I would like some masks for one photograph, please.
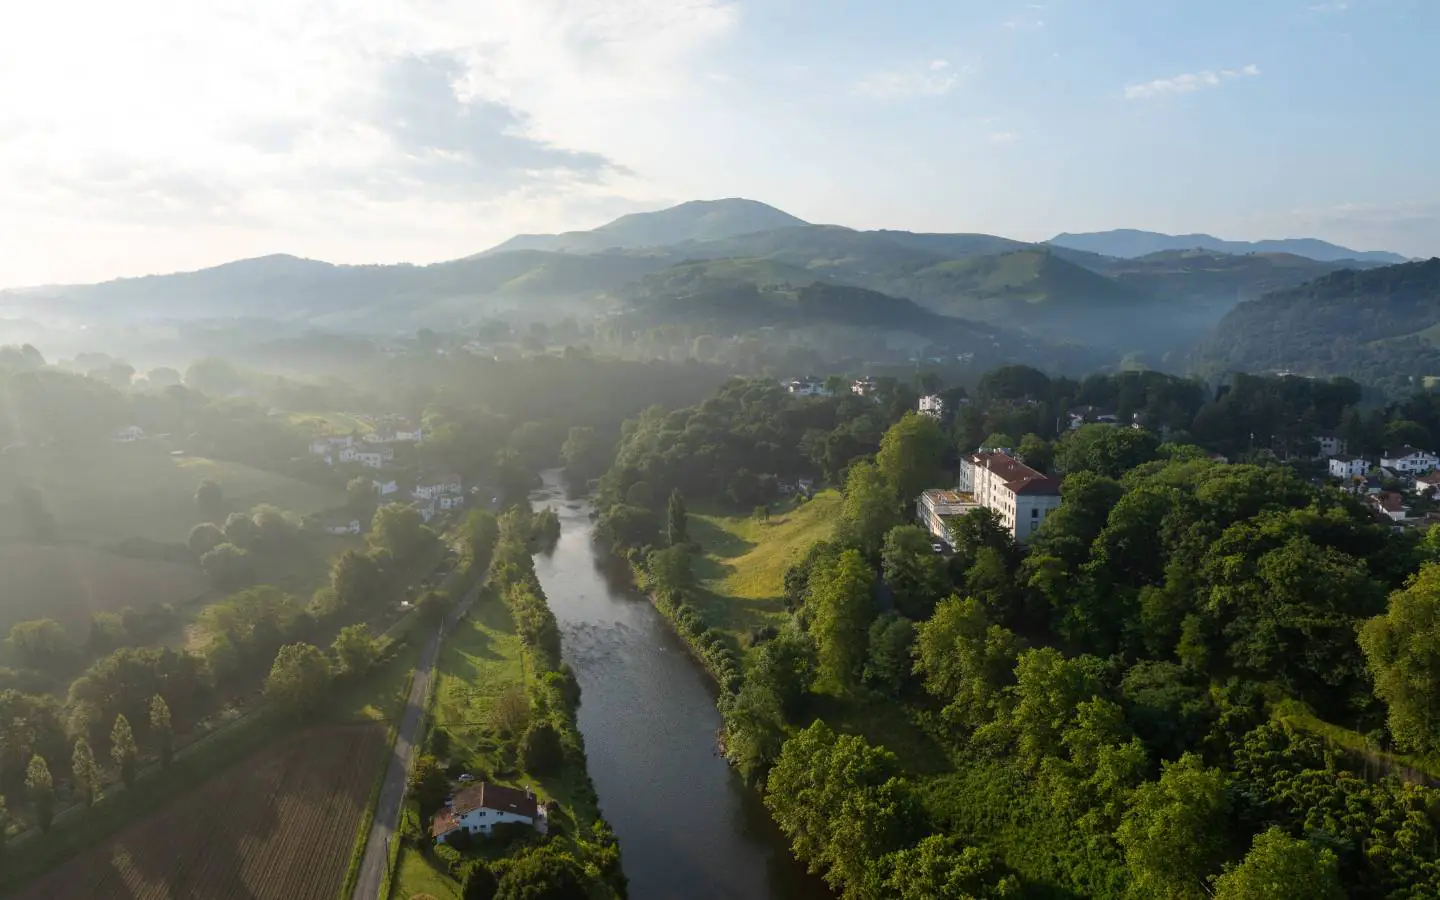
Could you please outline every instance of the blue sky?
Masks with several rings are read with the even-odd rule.
[[[617,215],[695,198],[751,196],[810,220],[870,228],[991,232],[1024,239],[1115,227],[1208,232],[1232,239],[1313,235],[1358,248],[1440,255],[1440,167],[1436,167],[1440,4],[1429,0],[948,0],[486,0],[423,0],[378,8],[313,0],[140,0],[124,9],[94,0],[55,0],[0,36],[0,286],[166,272],[279,251],[342,262],[430,261],[470,254],[518,232],[589,228]]]

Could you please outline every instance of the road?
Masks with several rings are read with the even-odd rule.
[[[413,744],[422,718],[436,659],[445,633],[465,615],[478,593],[478,588],[469,593],[443,623],[425,647],[416,666],[410,694],[396,737],[391,758],[379,796],[373,822],[352,900],[384,900],[379,895],[389,857],[389,844],[394,838],[413,753]]]

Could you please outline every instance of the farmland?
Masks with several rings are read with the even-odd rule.
[[[388,750],[382,725],[311,728],[262,751],[16,893],[21,900],[64,897],[163,898],[195,897],[256,899],[331,896],[339,889],[379,766]]]
[[[0,584],[0,634],[18,622],[38,618],[53,618],[82,640],[92,613],[104,611],[117,612],[127,606],[142,608],[161,603],[182,604],[205,593],[209,585],[201,568],[157,560],[135,559],[72,545],[54,546],[20,543],[0,545],[0,570],[6,573]]]
[[[11,501],[17,487],[33,484],[43,492],[45,505],[56,520],[57,532],[69,539],[98,545],[134,537],[165,541],[184,541],[193,525],[200,521],[193,499],[196,485],[207,477],[220,483],[228,511],[245,511],[265,502],[304,515],[341,504],[344,493],[234,462],[194,456],[171,456],[170,445],[162,439],[129,443],[106,442],[89,447],[37,448],[7,453],[0,474],[0,540],[29,537]]]

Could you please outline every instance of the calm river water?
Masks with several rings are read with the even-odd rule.
[[[575,671],[583,692],[578,723],[585,740],[589,766],[603,813],[618,835],[632,900],[814,900],[832,896],[795,862],[759,800],[715,753],[715,733],[720,724],[712,683],[648,601],[629,590],[610,560],[594,551],[589,503],[566,500],[557,471],[545,472],[545,490],[532,496],[535,508],[552,507],[560,516],[563,531],[554,553],[536,556],[536,572],[562,629],[564,658]]]

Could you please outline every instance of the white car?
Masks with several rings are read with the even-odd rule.
[[[474,776],[467,773],[462,774],[457,778],[461,782],[469,782],[474,780]]]

